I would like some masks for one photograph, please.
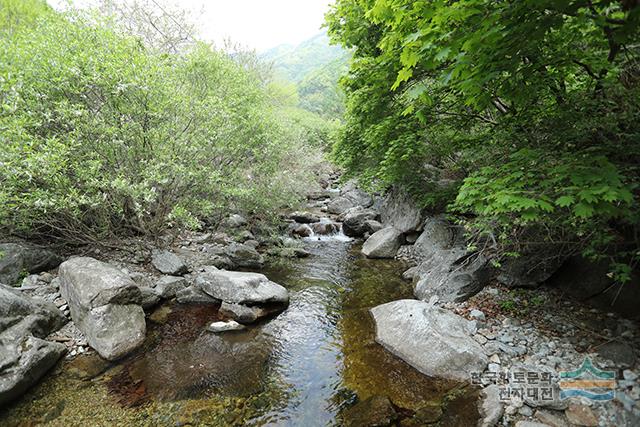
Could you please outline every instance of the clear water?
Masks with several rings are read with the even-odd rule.
[[[114,425],[259,425],[314,426],[341,425],[345,407],[374,395],[388,396],[397,407],[415,410],[430,402],[448,402],[441,425],[472,425],[477,418],[472,392],[464,392],[461,398],[449,399],[458,385],[424,377],[375,343],[373,326],[368,310],[371,306],[411,296],[411,285],[400,279],[403,265],[395,261],[367,260],[360,255],[358,246],[349,239],[339,236],[307,239],[305,244],[312,256],[263,272],[290,290],[291,302],[287,310],[278,316],[244,331],[218,335],[205,332],[206,325],[217,318],[216,310],[210,306],[166,306],[161,309],[167,316],[152,316],[157,322],[149,320],[148,337],[142,350],[93,379],[78,378],[76,365],[84,366],[82,360],[63,364],[40,385],[15,404],[0,411],[0,425],[47,423],[53,425]]]

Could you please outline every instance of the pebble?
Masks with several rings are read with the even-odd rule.
[[[523,405],[520,409],[519,407],[518,413],[526,417],[530,417],[533,415],[533,411],[532,408],[526,405]]]
[[[470,311],[470,317],[477,320],[482,321],[486,320],[486,316],[485,315],[482,311],[475,309]]]
[[[497,364],[500,364],[501,362],[500,358],[499,358],[498,354],[494,354],[489,358],[490,362]]]
[[[632,371],[628,369],[627,369],[623,371],[623,378],[628,381],[634,381],[638,379],[638,375],[636,374]]]

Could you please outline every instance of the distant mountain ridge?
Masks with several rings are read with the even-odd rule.
[[[349,53],[339,46],[331,46],[326,32],[322,32],[295,46],[288,44],[279,45],[260,54],[261,59],[274,63],[274,69],[278,77],[297,83],[301,82],[308,74],[335,62],[347,64]]]

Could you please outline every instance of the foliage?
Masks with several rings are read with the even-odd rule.
[[[383,186],[393,183],[405,184],[416,194],[431,192],[435,182],[428,170],[435,168],[445,175],[453,189],[450,210],[466,217],[473,233],[496,236],[500,247],[506,252],[524,227],[545,231],[541,237],[546,243],[568,240],[592,256],[612,254],[634,265],[640,257],[638,193],[640,149],[640,67],[638,62],[640,10],[636,1],[530,0],[498,2],[490,0],[432,1],[389,0],[338,0],[326,18],[331,38],[354,51],[350,71],[341,81],[347,95],[346,129],[335,148],[336,158],[353,174]]]
[[[268,218],[280,207],[292,203],[308,188],[319,149],[307,142],[308,132],[293,121],[282,120],[262,82],[227,55],[198,43],[187,53],[178,56],[147,48],[139,39],[109,28],[109,22],[79,13],[64,15],[50,13],[28,24],[4,26],[0,41],[0,140],[0,226],[7,232],[29,236],[53,236],[72,240],[93,239],[107,233],[158,233],[170,226],[200,227],[205,221],[215,221],[232,209],[259,212]]]

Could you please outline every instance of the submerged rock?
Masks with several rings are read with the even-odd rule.
[[[399,300],[372,308],[371,312],[376,326],[376,341],[390,351],[427,376],[465,381],[470,379],[472,373],[483,372],[489,362],[481,347],[469,334],[468,321],[453,313],[418,300]]]
[[[154,251],[151,262],[156,269],[162,273],[175,276],[179,276],[188,272],[188,267],[181,258],[169,251]]]
[[[222,302],[222,303],[219,309],[220,314],[227,316],[242,324],[250,324],[270,315],[280,312],[284,309],[284,306],[280,305],[254,306],[248,306],[241,304],[237,304]]]
[[[402,232],[392,227],[387,227],[376,232],[367,239],[363,245],[362,252],[367,258],[394,258],[402,242]]]
[[[16,243],[0,243],[0,282],[9,285],[15,285],[25,273],[37,273],[57,267],[63,261],[60,257],[51,251],[44,249]]]
[[[61,282],[60,289],[63,296],[68,302],[72,318],[77,326],[85,335],[89,344],[93,348],[105,359],[114,360],[124,356],[142,344],[146,330],[144,312],[141,306],[142,300],[141,291],[129,277],[113,266],[88,257],[71,258],[61,265],[59,275]]]
[[[358,403],[344,412],[343,417],[344,425],[350,427],[382,427],[392,425],[398,419],[398,415],[391,401],[387,397],[381,396],[373,396]]]

